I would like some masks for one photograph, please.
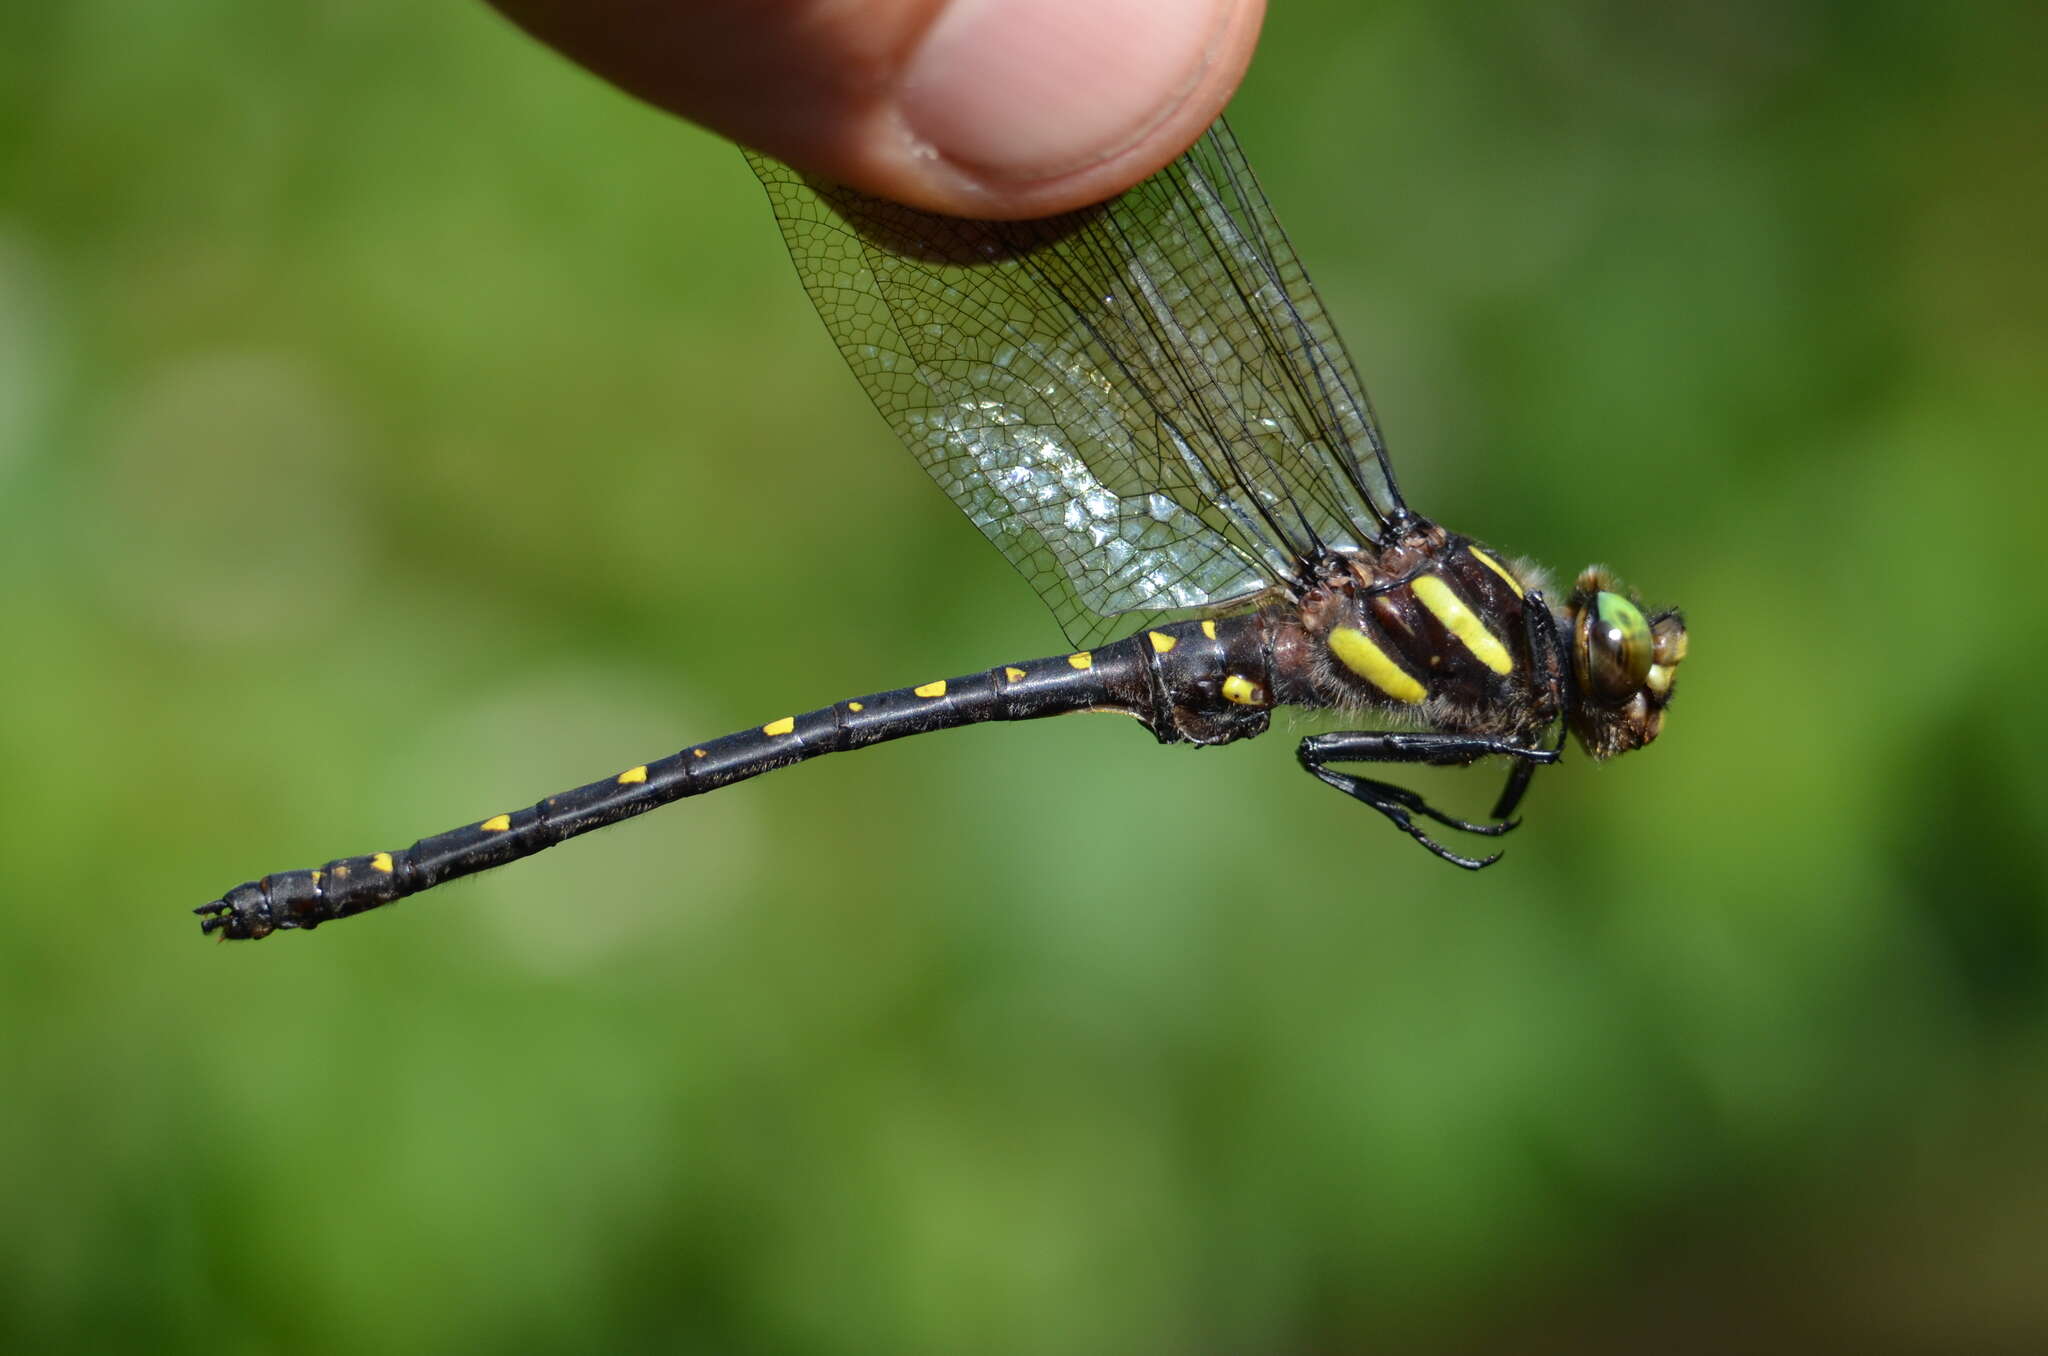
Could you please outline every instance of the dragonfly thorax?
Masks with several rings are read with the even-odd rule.
[[[1555,629],[1547,612],[1527,606],[1528,585],[1496,556],[1466,539],[1418,518],[1410,530],[1372,550],[1335,553],[1317,562],[1299,592],[1298,615],[1306,652],[1314,656],[1309,704],[1388,711],[1430,728],[1520,738],[1535,736],[1562,715],[1561,664],[1540,662],[1547,651],[1532,641],[1532,626]]]

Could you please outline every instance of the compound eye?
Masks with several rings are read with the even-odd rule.
[[[1625,597],[1602,590],[1580,617],[1577,640],[1577,664],[1581,678],[1599,698],[1614,705],[1626,700],[1642,689],[1650,670],[1654,645],[1652,631],[1642,612]]]

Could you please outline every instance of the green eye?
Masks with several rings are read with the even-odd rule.
[[[1601,698],[1612,703],[1623,702],[1642,688],[1652,663],[1653,637],[1647,619],[1633,603],[1619,594],[1603,591],[1596,594],[1592,606],[1581,614],[1576,658],[1580,677]]]

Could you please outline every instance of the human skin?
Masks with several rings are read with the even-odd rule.
[[[934,211],[985,218],[1038,217],[1111,197],[1174,159],[1217,116],[1243,76],[1263,16],[1265,0],[489,0],[522,28],[628,92],[801,168],[875,194]]]

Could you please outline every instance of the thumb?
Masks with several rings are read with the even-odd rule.
[[[1169,162],[1215,118],[1243,75],[1263,14],[1264,0],[491,0],[529,32],[631,93],[789,162],[871,193],[937,211],[983,218],[1048,215],[1111,196]]]

